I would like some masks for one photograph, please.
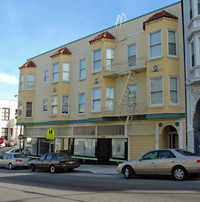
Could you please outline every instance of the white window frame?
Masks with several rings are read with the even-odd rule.
[[[127,49],[128,55],[127,53],[128,57],[128,67],[129,69],[133,68],[137,66],[137,44],[135,43],[128,45]],[[134,57],[135,56],[135,65],[131,65],[130,61],[129,63],[130,60],[129,59],[130,57]],[[130,49],[131,47],[135,47],[135,55],[131,55],[130,54]]]
[[[44,83],[48,83],[49,81],[49,70],[45,70],[47,71],[44,71]]]
[[[68,62],[63,62],[62,65],[62,81],[65,82],[69,82],[70,80],[70,63]],[[68,70],[64,70],[64,64],[65,64],[69,65],[67,66]],[[67,78],[66,80],[64,74],[68,75],[67,76]]]
[[[84,114],[85,112],[85,93],[79,93],[79,104],[78,113],[80,114]],[[82,103],[81,99],[81,97],[82,95],[84,100]]]
[[[43,112],[47,112],[48,110],[48,99],[46,97],[44,100],[43,98],[43,103],[42,110]]]
[[[93,63],[92,67],[93,65],[92,72],[93,73],[97,73],[102,71],[102,50],[100,47],[99,49],[93,50]],[[101,52],[100,56],[101,54],[101,58],[97,60],[94,60],[95,51],[96,52],[99,51]],[[95,70],[95,64],[96,62],[100,62],[101,65],[99,66],[101,66],[99,70]]]
[[[19,101],[18,106],[18,117],[16,118],[21,119],[22,117],[22,101]]]
[[[106,48],[106,71],[114,71],[115,69],[115,64],[114,66],[115,60],[115,49],[113,48]],[[108,57],[108,50],[111,50],[111,58]]]
[[[169,86],[168,90],[169,88],[169,106],[179,106],[179,77],[177,76],[169,76],[168,78]],[[170,89],[170,85],[171,81],[170,79],[172,78],[176,78],[177,86],[177,90],[173,90],[172,88],[172,90]],[[177,103],[171,103],[170,99],[171,101],[171,92],[172,91],[175,92],[173,91],[177,92]]]
[[[149,101],[150,107],[163,107],[164,105],[164,87],[163,83],[164,85],[163,77],[161,76],[157,77],[153,77],[149,79]],[[150,97],[152,97],[151,93],[152,95],[151,86],[151,81],[155,79],[161,79],[162,83],[161,86],[162,84],[162,88],[160,92],[161,92],[162,99],[162,103],[154,104],[152,104],[152,98]]]
[[[34,74],[27,74],[27,79],[26,86],[26,90],[34,90]],[[31,81],[30,79],[31,77]]]
[[[177,30],[171,29],[167,29],[167,44],[168,48],[167,46],[168,50],[168,57],[173,57],[177,58],[178,56],[177,40]],[[169,43],[169,32],[174,32],[175,34],[175,42],[176,54],[175,55],[171,55],[169,52],[169,46],[170,48]]]
[[[127,109],[130,110],[134,110],[136,108],[137,100],[137,84],[131,84],[130,86],[129,84],[127,99]],[[135,88],[135,98],[132,99],[135,99],[135,107],[130,108],[130,103],[131,97],[128,96],[131,95],[130,90],[130,89],[133,85]]]
[[[24,88],[24,74],[20,74],[20,82],[19,89],[21,92]]]
[[[54,63],[53,65],[52,78],[52,83],[56,83],[59,82],[59,63]],[[56,70],[53,68],[58,67],[58,70],[54,71]],[[57,78],[58,79],[55,78],[56,76]],[[57,65],[58,65],[58,66],[57,67]]]
[[[61,115],[62,115],[66,116],[69,115],[69,95],[62,95],[61,98]],[[63,101],[63,97],[67,97],[67,104],[64,105]],[[67,106],[67,113],[63,113],[63,106]]]
[[[51,116],[57,116],[58,113],[58,95],[55,95],[51,96]],[[54,97],[56,97],[57,99],[57,103],[53,105],[53,101],[52,103]],[[53,113],[53,108],[56,107],[57,109],[57,113]]]
[[[28,119],[32,119],[33,115],[33,102],[31,101],[26,101],[25,110],[25,118]],[[31,108],[31,116],[29,116],[31,117],[27,116],[27,110],[28,112],[27,107],[27,103],[32,103]],[[29,110],[30,110],[30,109],[29,108]]]
[[[105,111],[108,112],[114,112],[115,108],[115,88],[113,87],[106,87],[105,102]],[[113,91],[113,97],[109,96],[108,98],[107,95],[107,91],[109,90],[112,89]],[[107,101],[111,103],[112,103],[112,107],[111,110],[109,106],[107,106]]]
[[[79,66],[79,80],[82,80],[86,78],[86,58],[82,58],[84,59],[80,59]],[[85,65],[82,66],[82,62],[83,60]],[[84,75],[82,78],[82,71]]]
[[[97,112],[101,112],[101,101],[102,97],[101,92],[102,92],[101,87],[96,87],[98,88],[93,88],[92,91],[92,107],[91,111],[95,113]],[[94,91],[96,90],[100,90],[100,98],[94,98]],[[98,110],[94,110],[94,102],[100,102],[100,109]]]
[[[150,61],[152,59],[157,59],[162,57],[163,56],[163,52],[162,47],[163,49],[162,45],[163,47],[162,40],[162,30],[161,29],[150,33],[149,34],[149,38],[148,42],[149,50],[149,57]],[[151,42],[151,35],[157,33],[160,32],[161,38],[161,42],[156,44],[151,45],[150,40]],[[159,45],[159,43],[161,47],[161,51],[160,55],[153,57],[151,57],[151,49],[154,45],[154,47]]]

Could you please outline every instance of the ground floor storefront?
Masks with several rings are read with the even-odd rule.
[[[40,126],[24,126],[24,147],[29,148],[32,155],[38,156],[44,153],[53,152],[65,152],[76,158],[80,159],[84,162],[91,162],[99,164],[113,164],[140,157],[144,153],[154,149],[169,148],[181,148],[186,149],[186,126],[184,118],[173,119],[168,118],[164,119],[154,119],[142,121],[138,120],[127,124],[126,122],[108,122],[88,124],[70,125],[60,124]],[[46,138],[47,132],[51,127],[55,133],[55,138],[50,140]]]

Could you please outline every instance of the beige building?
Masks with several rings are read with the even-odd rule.
[[[186,147],[185,116],[183,46],[181,3],[177,3],[172,5],[83,38],[29,59],[25,64],[20,67],[18,123],[24,130],[25,145],[31,148],[32,154],[37,155],[50,151],[65,151],[80,159],[102,163],[118,162],[136,158],[145,152],[153,149],[164,148]],[[47,131],[54,131],[55,137],[51,141],[47,137]]]

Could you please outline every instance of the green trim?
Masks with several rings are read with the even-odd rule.
[[[150,119],[163,118],[185,118],[186,117],[185,113],[167,113],[165,114],[150,114],[146,115],[146,119]]]
[[[98,159],[97,158],[87,157],[82,157],[76,156],[72,156],[70,157],[80,159],[89,160],[93,160],[97,161]]]
[[[128,160],[124,160],[114,159],[109,159],[109,161],[116,162],[126,162]]]

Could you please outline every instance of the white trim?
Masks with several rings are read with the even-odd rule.
[[[79,80],[85,80],[86,78],[86,65],[87,67],[86,62],[86,56],[85,58],[79,59]],[[85,70],[85,77],[83,78],[81,78],[81,70],[85,69],[83,70]],[[85,68],[81,68],[81,61],[82,61],[85,60]]]
[[[68,116],[69,114],[69,95],[68,94],[64,94],[62,95],[61,96],[61,110],[60,114],[63,116]],[[63,97],[66,96],[67,96],[68,103],[67,108],[67,113],[62,113],[63,105]]]
[[[26,101],[25,104],[25,119],[32,119],[33,117],[33,102],[31,101]],[[26,115],[27,109],[27,103],[32,103],[31,113],[31,117],[27,117]]]
[[[62,62],[62,82],[70,82],[70,62],[64,62],[66,61]],[[63,64],[69,64],[69,71],[63,71]],[[63,72],[65,72],[69,74],[69,78],[66,80],[63,79]]]
[[[137,43],[136,42],[128,45],[127,46],[127,54],[128,58],[127,56],[128,60],[127,58],[128,62],[128,69],[131,69],[137,67]],[[132,47],[130,46],[135,46],[136,52],[136,56],[135,54],[136,58],[136,65],[134,66],[129,67],[129,47]]]
[[[52,95],[51,98],[51,116],[57,116],[58,112],[58,95]],[[55,114],[52,113],[52,97],[57,97],[57,113]]]
[[[85,97],[85,92],[81,93],[79,93],[78,96],[78,114],[81,115],[85,114],[86,110],[86,106],[85,99],[86,95]],[[84,111],[82,114],[80,111],[80,95],[84,95],[84,102],[85,108],[84,106]]]
[[[106,47],[106,52],[105,50],[106,54],[105,61],[105,70],[110,72],[111,71],[115,71],[115,48]],[[107,50],[109,49],[114,51],[114,55],[113,62],[114,60],[113,66],[110,67],[110,69],[108,69],[109,65],[106,64],[107,62]],[[111,57],[111,59],[112,59],[112,58]]]
[[[49,74],[49,70],[45,70],[44,73],[43,82],[45,83],[49,83]],[[47,71],[48,73],[48,80],[46,81],[45,82],[45,78],[47,78],[45,74]]]
[[[102,72],[102,48],[99,48],[92,51],[92,72],[93,74],[97,73]],[[94,71],[94,51],[99,51],[100,49],[101,53],[101,69],[98,71]]]
[[[91,100],[92,98],[91,111],[93,113],[97,113],[101,112],[101,108],[102,96],[102,88],[100,87],[95,87],[97,88],[92,88],[92,95]],[[100,110],[98,111],[94,111],[93,108],[93,91],[96,89],[100,89],[101,93],[100,91],[101,94],[100,101]]]
[[[173,29],[167,29],[167,51],[168,57],[174,58],[178,58],[178,51],[177,36],[177,30]],[[176,55],[170,55],[169,52],[169,31],[171,31],[175,32],[175,39],[176,51]]]
[[[59,64],[60,66],[59,62],[57,62],[53,64],[52,71],[52,83],[58,83],[59,81]],[[54,81],[54,73],[55,75],[54,69],[54,65],[55,65],[58,64],[58,72],[55,73],[58,73],[58,80],[56,81]]]
[[[24,89],[24,74],[20,74],[19,88],[19,91],[23,91]],[[21,86],[21,78],[23,75],[23,83],[22,88],[20,88]]]
[[[107,86],[105,89],[105,112],[114,112],[115,110],[115,87],[111,86]],[[106,105],[106,99],[107,101],[106,94],[106,90],[109,88],[113,89],[114,93],[113,104],[114,102],[113,109],[114,110],[107,110]]]
[[[48,111],[48,98],[43,98],[42,108],[42,112],[45,113],[49,112]],[[47,111],[44,111],[44,100],[47,100]]]
[[[26,90],[29,91],[33,91],[34,89],[34,81],[35,77],[34,73],[29,73],[27,74],[26,83]],[[28,88],[28,82],[33,82],[32,85],[33,83],[33,87],[32,88]],[[31,75],[33,76],[33,80],[28,80],[28,76],[32,76]]]
[[[170,107],[174,107],[174,106],[178,107],[179,105],[179,78],[180,77],[176,76],[169,75],[168,78],[168,93],[169,97],[168,95],[169,100],[168,98],[169,105]],[[177,80],[176,79],[177,85],[177,103],[170,103],[170,89],[171,91],[170,86],[170,78],[176,78]]]

